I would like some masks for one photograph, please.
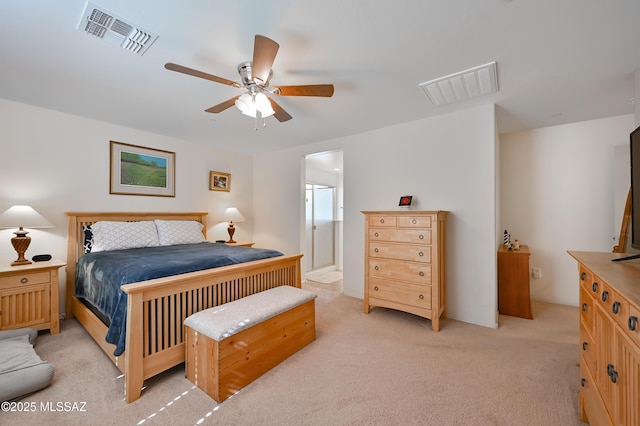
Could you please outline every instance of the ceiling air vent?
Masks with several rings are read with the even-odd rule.
[[[496,68],[496,63],[492,62],[487,64],[419,84],[421,88],[433,104],[435,106],[441,106],[497,92],[498,88]]]
[[[91,2],[88,2],[82,16],[77,29],[105,40],[122,47],[127,50],[140,55],[144,54],[158,37],[158,36],[147,31],[134,24],[128,22],[112,13],[100,8]]]

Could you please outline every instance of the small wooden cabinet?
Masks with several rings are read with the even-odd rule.
[[[519,317],[528,319],[532,319],[530,296],[529,265],[530,252],[528,246],[522,245],[519,250],[508,250],[505,246],[500,246],[498,253],[498,309],[500,314]]]
[[[402,211],[363,211],[365,218],[365,269],[364,312],[369,314],[371,306],[379,306],[404,311],[430,319],[433,331],[439,331],[439,319],[445,312],[445,227],[446,211],[420,211],[404,210]]]
[[[15,329],[27,327],[43,330],[49,329],[51,334],[59,334],[59,268],[65,266],[65,262],[51,261],[34,263],[22,266],[0,266],[0,329]]]
[[[579,396],[582,420],[595,425],[640,425],[640,336],[640,325],[638,321],[640,317],[640,261],[613,262],[610,260],[623,255],[608,253],[584,252],[569,252],[578,262],[580,290],[580,392]]]

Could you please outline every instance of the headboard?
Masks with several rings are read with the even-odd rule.
[[[206,239],[206,222],[207,212],[94,212],[66,212],[68,225],[67,238],[66,289],[66,300],[67,304],[66,309],[70,309],[71,298],[75,292],[75,285],[76,265],[78,260],[84,253],[84,235],[83,226],[90,225],[99,221],[124,221],[129,222],[147,220],[192,220],[197,221],[203,224],[203,234]]]

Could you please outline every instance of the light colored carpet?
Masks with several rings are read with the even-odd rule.
[[[338,271],[334,270],[335,271],[323,272],[312,272],[306,274],[306,279],[325,284],[331,284],[343,279],[343,275],[342,271]]]
[[[447,319],[441,321],[441,332],[432,332],[429,321],[413,315],[381,308],[373,308],[370,314],[363,314],[362,300],[307,286],[318,294],[316,314],[317,339],[223,403],[218,404],[184,378],[184,365],[180,365],[147,381],[141,399],[128,405],[123,398],[123,381],[116,369],[76,321],[63,321],[60,335],[42,334],[37,341],[36,351],[57,369],[51,386],[22,400],[22,411],[1,412],[0,423],[15,425],[82,425],[95,424],[130,425],[506,425],[580,425],[578,409],[579,370],[578,372],[578,308],[533,302],[534,321],[511,317],[500,317],[500,327],[496,330]],[[62,407],[59,411],[46,407]],[[74,406],[84,411],[72,411]]]

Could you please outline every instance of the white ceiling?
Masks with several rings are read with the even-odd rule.
[[[99,6],[160,36],[142,57],[77,30],[86,0],[1,0],[0,11],[0,97],[179,138],[204,142],[232,151],[255,153],[335,138],[493,102],[497,107],[500,133],[633,113],[634,71],[640,68],[640,0],[377,0],[233,0],[94,0]],[[331,98],[278,97],[277,101],[294,118],[282,124],[270,117],[265,128],[254,129],[254,121],[233,108],[216,115],[203,110],[241,93],[239,89],[166,70],[163,65],[169,61],[239,82],[236,65],[252,58],[254,34],[263,34],[281,44],[273,68],[272,85],[288,85],[334,83],[336,94]],[[444,107],[434,107],[417,84],[496,60],[499,90],[496,94]]]

